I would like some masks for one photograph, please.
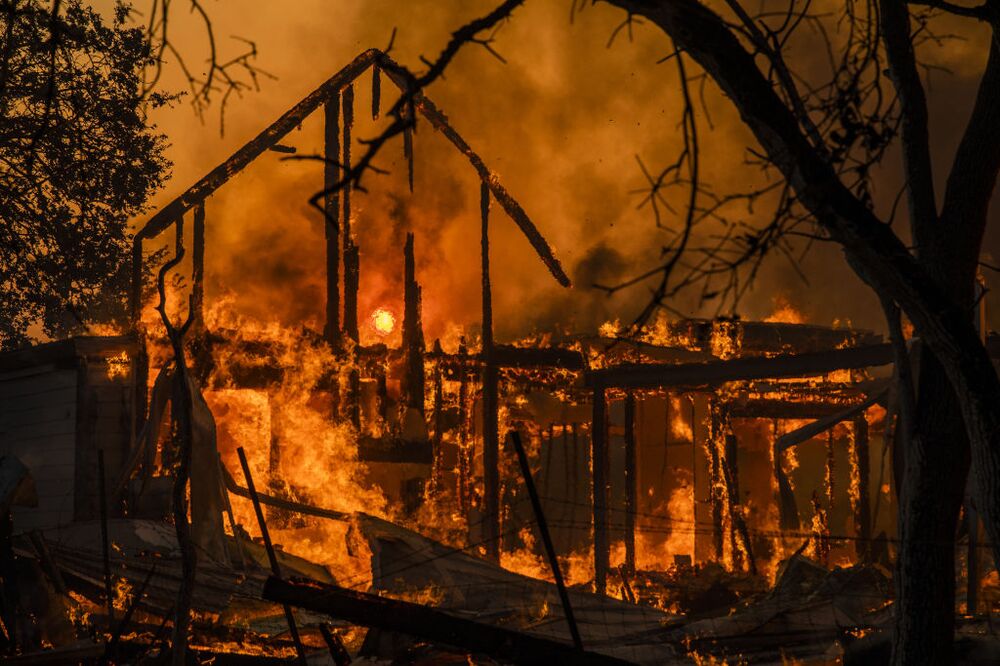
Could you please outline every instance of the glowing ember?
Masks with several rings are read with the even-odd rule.
[[[381,336],[386,336],[392,333],[395,327],[396,322],[395,317],[391,311],[385,308],[380,307],[373,311],[370,317],[370,325],[377,334]]]

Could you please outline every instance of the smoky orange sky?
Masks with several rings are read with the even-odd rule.
[[[637,154],[654,170],[675,157],[681,108],[673,64],[655,64],[672,49],[666,37],[651,25],[636,26],[632,42],[623,30],[610,49],[605,45],[624,13],[603,5],[589,7],[569,22],[570,0],[529,0],[497,34],[494,46],[508,61],[503,64],[475,45],[467,46],[427,93],[518,199],[551,245],[574,282],[573,289],[560,289],[511,221],[494,205],[491,228],[495,321],[500,340],[558,326],[589,334],[607,319],[631,320],[649,295],[645,284],[609,297],[591,287],[594,280],[612,284],[651,266],[666,238],[647,209],[636,210],[644,180],[634,158]],[[260,90],[229,99],[225,112],[225,133],[221,137],[218,104],[200,121],[185,102],[153,112],[153,119],[168,137],[174,174],[153,209],[178,195],[364,49],[385,46],[394,27],[398,30],[392,55],[400,63],[419,69],[419,55],[435,58],[453,29],[493,7],[496,1],[338,0],[221,0],[209,5],[223,61],[244,48],[231,34],[254,40],[260,52],[255,64],[277,78],[260,78]],[[361,251],[360,319],[381,305],[402,314],[402,246],[406,231],[414,230],[427,340],[447,335],[450,322],[475,330],[480,317],[477,175],[442,137],[422,123],[415,138],[415,193],[408,194],[401,141],[389,146],[375,161],[391,175],[365,177],[369,193],[355,192],[353,228]],[[323,185],[320,163],[282,161],[279,153],[269,152],[207,201],[207,300],[228,297],[239,312],[295,325],[310,320],[321,328],[324,299],[322,220],[306,200]],[[770,315],[777,299],[785,299],[816,323],[843,322],[883,330],[877,299],[849,272],[837,247],[820,244],[804,260],[805,285],[782,257],[771,258],[737,312],[746,319]],[[954,74],[934,73],[930,90],[938,181],[943,183],[986,53],[983,34],[967,21],[945,26],[970,38],[929,54]],[[726,100],[710,83],[705,91],[712,122],[697,109],[702,134],[704,178],[720,191],[745,186],[754,176],[743,164],[751,138]],[[171,37],[193,68],[206,56],[206,37],[197,20],[175,3]],[[305,155],[322,152],[321,112],[283,141]],[[373,137],[379,128],[369,118],[369,75],[357,85],[355,138]],[[898,152],[889,156],[875,196],[881,206],[892,201],[899,186]],[[169,61],[163,83],[168,90],[184,89],[176,67]],[[715,314],[683,299],[674,306],[691,315]],[[383,107],[390,105],[396,90],[383,80]],[[997,233],[991,229],[987,248],[997,248]],[[682,210],[679,190],[671,203]]]

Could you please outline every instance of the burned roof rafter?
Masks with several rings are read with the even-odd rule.
[[[368,49],[314,90],[184,192],[158,211],[133,237],[131,310],[134,324],[138,324],[141,301],[142,241],[157,237],[193,208],[203,204],[206,199],[265,152],[278,145],[280,141],[323,104],[349,86],[366,71],[374,67],[387,74],[390,80],[402,90],[406,90],[406,82],[400,73],[405,70],[385,53],[377,49]],[[558,283],[565,287],[571,286],[571,282],[549,244],[521,206],[500,182],[499,178],[451,125],[446,117],[431,100],[418,91],[413,96],[414,106],[424,118],[467,158],[482,182],[519,228]]]

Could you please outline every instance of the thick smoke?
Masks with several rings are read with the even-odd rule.
[[[508,60],[505,65],[472,44],[428,92],[521,203],[551,244],[576,283],[571,291],[559,288],[511,221],[494,205],[491,226],[495,319],[500,340],[559,325],[590,333],[606,319],[631,320],[649,295],[646,284],[608,298],[590,284],[621,280],[652,266],[667,238],[635,192],[645,183],[634,156],[656,169],[675,158],[681,109],[673,66],[656,63],[673,48],[664,35],[650,26],[637,26],[631,41],[624,30],[610,48],[604,48],[622,13],[606,6],[589,7],[570,24],[567,3],[528,3],[497,35],[493,46]],[[369,3],[304,0],[293,4],[243,0],[212,6],[222,47],[242,48],[223,37],[234,33],[257,42],[260,66],[278,78],[261,80],[261,90],[230,98],[225,108],[225,135],[219,135],[218,105],[200,123],[183,102],[153,114],[173,142],[174,178],[157,203],[167,203],[365,48],[386,45],[394,27],[399,28],[392,54],[401,63],[420,68],[419,56],[435,57],[452,30],[496,4],[490,1],[449,3],[384,0]],[[428,341],[455,333],[455,324],[475,333],[480,312],[478,186],[474,172],[441,136],[423,124],[416,135],[415,193],[408,192],[401,144],[389,146],[376,163],[391,174],[366,177],[367,193],[355,192],[353,229],[361,251],[361,321],[378,306],[402,313],[402,244],[407,230],[416,232],[418,278],[423,286],[424,318]],[[226,295],[242,313],[323,329],[323,221],[306,201],[323,183],[320,163],[283,161],[279,153],[268,153],[208,201],[208,302]],[[780,296],[816,323],[845,322],[882,329],[876,298],[849,272],[837,247],[819,242],[804,259],[805,283],[783,256],[769,259],[738,312],[749,319],[766,317]],[[935,73],[930,94],[940,181],[945,177],[965,113],[953,113],[953,101],[970,99],[985,51],[978,32],[969,43],[954,43],[932,55],[955,70],[951,76]],[[706,178],[720,191],[744,186],[756,176],[743,164],[751,138],[729,103],[709,84],[704,92],[711,115],[698,108]],[[199,63],[207,45],[196,21],[178,11],[172,33],[190,62]],[[322,152],[321,117],[313,117],[284,142],[306,155]],[[373,137],[380,126],[369,119],[368,75],[357,87],[355,138]],[[875,196],[880,211],[891,205],[899,186],[898,155],[891,155]],[[693,315],[713,315],[714,304],[699,308],[694,298],[681,298],[675,308]],[[167,68],[166,86],[182,89],[175,69]],[[383,80],[383,99],[390,104],[395,90]],[[992,232],[987,256],[995,256],[998,237]],[[670,204],[682,209],[684,199],[676,191]]]

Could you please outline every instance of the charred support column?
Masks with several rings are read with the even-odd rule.
[[[624,443],[625,503],[625,565],[628,573],[634,574],[636,567],[635,538],[637,501],[637,476],[636,453],[635,420],[635,400],[633,392],[629,392],[626,396],[624,406]]]
[[[415,276],[414,239],[413,233],[408,233],[404,250],[404,303],[403,340],[405,360],[404,394],[406,407],[416,409],[424,415],[424,341],[421,318],[421,292]]]
[[[489,216],[490,196],[487,184],[483,181],[480,192],[482,281],[482,311],[483,403],[483,460],[484,476],[483,535],[488,559],[499,562],[500,546],[499,475],[498,370],[494,361],[493,321],[490,270],[488,220]]]
[[[351,242],[346,249],[344,256],[345,277],[344,308],[344,333],[353,343],[352,359],[354,366],[349,375],[349,384],[347,392],[346,415],[356,429],[360,429],[360,372],[358,367],[359,357],[358,353],[359,335],[357,303],[359,280],[359,248]]]
[[[431,483],[431,491],[435,495],[441,492],[443,470],[442,466],[443,418],[443,383],[441,363],[443,352],[439,339],[435,339],[433,350],[436,360],[434,367],[433,384],[433,411],[432,415],[433,429],[432,443],[433,447]]]
[[[607,420],[605,387],[600,382],[593,386],[591,436],[593,512],[595,590],[596,594],[605,594],[610,555],[608,525],[608,484],[609,456],[607,442]]]
[[[709,495],[712,521],[714,553],[717,561],[721,563],[723,556],[724,537],[723,532],[723,500],[721,491],[723,486],[722,475],[722,463],[719,442],[722,426],[717,404],[713,402],[711,406],[711,431],[709,435],[710,463]]]
[[[203,335],[204,329],[203,305],[204,299],[204,264],[205,242],[205,204],[202,200],[194,207],[193,232],[192,278],[192,301],[191,305],[194,312],[193,327],[196,335]]]
[[[869,487],[870,483],[870,470],[869,439],[868,422],[863,412],[855,418],[853,424],[854,445],[853,452],[857,466],[858,482],[858,492],[855,519],[858,537],[857,546],[858,557],[867,558],[869,554],[871,535],[871,515]]]
[[[344,297],[344,323],[345,333],[350,334],[348,321],[353,317],[354,327],[357,328],[357,296],[358,292],[357,249],[354,245],[351,229],[351,195],[352,183],[348,181],[343,189],[342,201],[343,205],[342,216],[343,225],[342,242],[345,262]],[[343,123],[342,132],[342,164],[349,170],[351,163],[351,135],[354,112],[354,94],[352,85],[348,85],[343,91],[342,102]],[[352,277],[351,267],[348,263],[353,252],[355,265]]]
[[[328,192],[324,198],[324,207],[326,238],[326,292],[327,296],[325,338],[335,348],[339,347],[340,335],[340,293],[339,289],[340,267],[339,193],[330,190],[340,178],[340,138],[339,117],[340,95],[335,93],[324,105],[324,190]]]
[[[459,342],[458,353],[460,359],[458,408],[459,430],[458,481],[458,498],[460,511],[464,514],[470,509],[469,478],[471,469],[472,451],[469,440],[467,405],[468,395],[467,364],[467,348],[465,338],[461,337]]]

